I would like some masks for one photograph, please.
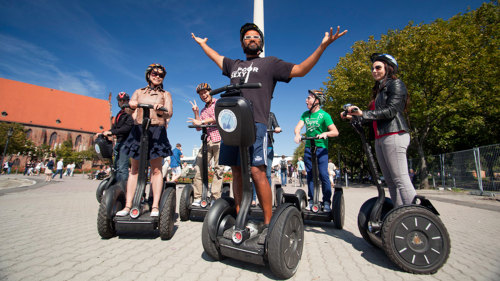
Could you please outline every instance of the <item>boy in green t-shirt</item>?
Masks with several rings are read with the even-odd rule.
[[[299,144],[301,140],[300,132],[305,123],[307,137],[313,137],[318,136],[319,139],[314,140],[317,147],[316,153],[317,157],[319,174],[322,185],[324,212],[331,212],[331,198],[332,194],[328,171],[328,137],[336,137],[339,133],[332,120],[331,116],[325,111],[321,109],[321,105],[323,105],[326,99],[324,93],[318,90],[308,90],[309,94],[306,100],[306,105],[309,110],[304,112],[294,130],[295,136],[294,141]],[[314,196],[314,185],[313,180],[310,141],[306,141],[304,153],[304,161],[307,174],[307,178],[309,202],[307,209],[311,208]]]

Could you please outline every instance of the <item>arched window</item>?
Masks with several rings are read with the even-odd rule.
[[[26,137],[27,139],[31,139],[32,133],[32,129],[28,129],[26,132]]]
[[[74,147],[76,151],[80,151],[80,146],[82,142],[82,136],[80,135],[79,134],[76,138]]]
[[[57,133],[55,132],[51,134],[49,142],[49,146],[50,148],[54,148],[54,146],[56,143],[57,137]]]
[[[47,144],[47,134],[46,129],[43,129],[42,132],[42,142],[43,140],[42,144]]]

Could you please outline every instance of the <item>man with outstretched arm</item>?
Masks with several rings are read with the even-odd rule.
[[[252,102],[256,127],[256,141],[250,150],[251,174],[264,215],[264,224],[269,225],[272,215],[272,192],[266,176],[266,166],[272,164],[267,162],[265,141],[267,137],[267,124],[272,96],[277,82],[288,82],[294,77],[303,77],[312,69],[328,46],[340,37],[346,34],[347,30],[339,33],[340,27],[334,34],[332,28],[327,32],[318,48],[300,64],[294,64],[283,61],[275,57],[260,58],[259,54],[263,51],[264,37],[258,26],[252,23],[247,23],[240,28],[240,40],[242,48],[246,56],[246,60],[235,60],[224,57],[207,45],[207,38],[196,37],[192,32],[192,37],[200,46],[209,58],[223,71],[223,75],[229,77],[232,84],[238,84],[242,78],[245,83],[262,83],[262,87],[257,89],[242,89],[242,96]],[[237,165],[238,147],[225,146],[222,141],[219,160],[220,164],[231,166],[233,174],[233,190],[237,212],[239,212],[242,196],[242,180],[241,167]]]

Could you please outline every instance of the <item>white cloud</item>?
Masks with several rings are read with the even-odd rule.
[[[62,69],[58,65],[62,62],[56,55],[30,42],[4,34],[0,34],[0,76],[10,79],[37,85],[94,97],[100,96],[105,90],[104,85],[97,80],[91,73],[85,70],[79,70],[77,73]]]

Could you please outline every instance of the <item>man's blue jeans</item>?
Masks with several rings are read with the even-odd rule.
[[[287,170],[280,169],[282,170],[280,170],[281,174],[281,183],[283,186],[286,185],[287,181]]]
[[[123,143],[119,142],[117,142],[113,150],[114,155],[115,159],[116,175],[116,180],[119,181],[126,181],[128,180],[129,172],[129,156],[124,152],[123,151]]]
[[[331,198],[332,194],[328,171],[328,149],[324,148],[317,148],[316,152],[318,163],[319,177],[322,184],[322,191],[323,197],[322,201],[325,202],[331,203]],[[309,200],[313,200],[314,192],[314,186],[312,170],[312,155],[310,147],[306,147],[304,153],[304,162],[307,174],[308,194]]]

